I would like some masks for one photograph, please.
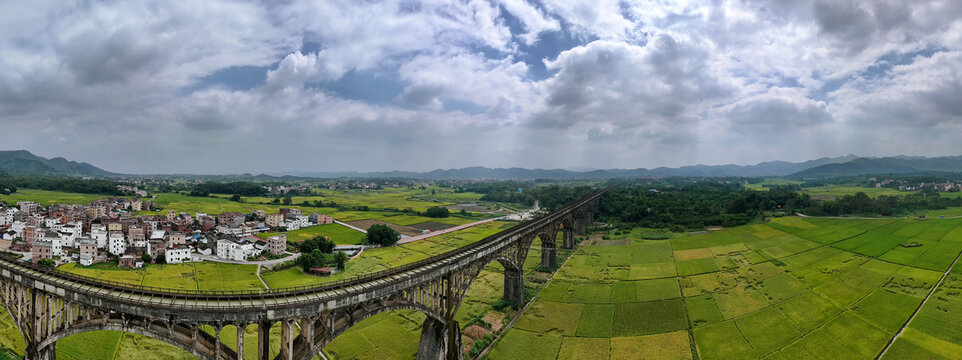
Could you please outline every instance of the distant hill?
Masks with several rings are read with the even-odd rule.
[[[764,162],[754,165],[743,166],[739,165],[697,165],[674,168],[661,167],[652,169],[620,169],[577,171],[558,169],[495,168],[479,167],[472,167],[457,169],[439,169],[427,172],[406,172],[402,171],[380,172],[293,172],[273,174],[279,176],[311,177],[320,178],[412,178],[435,179],[516,179],[521,180],[544,179],[597,179],[651,177],[717,177],[740,176],[750,177],[763,176],[783,176],[826,164],[845,162],[858,158],[855,154],[841,157],[825,158],[797,163],[781,161]]]
[[[859,158],[841,163],[827,164],[803,170],[790,175],[788,177],[798,179],[812,179],[851,176],[885,174],[945,173],[962,173],[962,156],[948,157],[937,157],[933,158],[898,156],[896,157],[870,158]]]
[[[60,157],[49,159],[37,156],[25,150],[18,150],[14,151],[0,151],[0,172],[12,176],[44,176],[85,177],[105,177],[119,175],[98,168],[87,163],[81,163],[70,161]]]

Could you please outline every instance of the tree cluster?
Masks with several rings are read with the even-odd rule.
[[[115,195],[120,196],[125,194],[116,187],[123,184],[115,181],[96,179],[64,178],[40,177],[9,177],[7,178],[0,178],[0,191],[7,189],[14,191],[19,188],[26,188],[53,191],[73,192],[78,193]]]
[[[685,228],[698,228],[706,226],[734,226],[749,223],[761,215],[764,211],[783,210],[790,212],[795,209],[808,207],[812,200],[808,195],[800,194],[785,187],[774,187],[767,191],[745,190],[738,184],[710,181],[702,182],[682,182],[658,184],[654,192],[650,186],[622,186],[614,188],[602,199],[600,208],[601,216],[615,221],[640,225],[645,227],[660,228],[675,226]]]
[[[446,207],[440,206],[434,206],[427,209],[424,213],[425,216],[433,218],[446,218],[450,216],[450,212]]]
[[[879,196],[873,199],[861,191],[853,195],[847,195],[831,200],[820,201],[814,202],[804,210],[807,215],[818,216],[861,215],[880,215],[885,216],[902,215],[917,211],[943,209],[947,207],[962,206],[962,198],[945,198],[936,193],[917,193],[898,196]]]
[[[298,249],[302,254],[296,261],[296,264],[300,266],[304,271],[308,271],[312,268],[328,266],[334,266],[338,269],[344,269],[347,259],[346,253],[334,251],[335,246],[334,242],[322,235],[320,235],[304,241],[297,245]]]
[[[391,246],[397,243],[400,239],[400,235],[398,232],[384,224],[373,224],[367,229],[367,233],[364,241],[368,244],[384,246]]]
[[[299,251],[303,253],[309,253],[316,249],[321,251],[323,253],[328,254],[333,253],[335,247],[335,243],[324,236],[320,235],[304,241],[297,245]]]
[[[259,184],[248,182],[205,182],[193,186],[190,192],[190,196],[208,196],[211,194],[234,194],[244,196],[262,196],[267,194],[267,190]]]

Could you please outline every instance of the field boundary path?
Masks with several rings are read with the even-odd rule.
[[[338,220],[334,220],[334,223],[337,224],[347,227],[353,230],[361,232],[366,234],[368,232],[367,231]]]
[[[502,331],[490,342],[486,348],[471,359],[482,359],[488,354],[507,333],[510,329],[511,330],[516,322],[533,303],[535,303],[538,297],[547,286],[553,281],[555,276],[566,263],[575,255],[577,249],[576,247],[550,275],[547,280],[524,306],[518,310],[514,317],[506,324],[502,327]]]
[[[295,253],[283,258],[267,260],[255,261],[242,261],[225,259],[212,255],[206,255],[196,254],[192,257],[206,261],[232,264],[255,265],[261,266],[259,265],[271,266],[288,261],[297,259],[302,254],[298,253]]]
[[[912,315],[903,325],[899,330],[889,341],[876,358],[877,359],[881,359],[898,338],[915,318],[927,302],[942,284],[954,267],[962,257],[962,252],[960,252],[953,263],[948,268],[923,301],[915,310]]]
[[[492,218],[456,226],[440,230],[430,232],[426,234],[404,238],[398,241],[398,244],[404,244],[417,241],[444,234],[460,230],[479,225],[502,219],[502,217],[498,217],[496,218]]]
[[[271,288],[264,280],[261,276],[261,265],[257,265],[257,267],[256,274],[258,278],[262,283],[266,289],[270,290]]]

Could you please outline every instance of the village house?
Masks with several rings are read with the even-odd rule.
[[[30,201],[17,201],[17,205],[20,211],[28,215],[35,213],[38,209],[38,203]]]
[[[185,245],[179,245],[175,246],[167,247],[165,254],[165,259],[167,263],[172,264],[177,264],[191,261],[191,251],[189,247]]]
[[[172,232],[167,235],[166,241],[169,247],[170,246],[186,245],[186,235],[182,232]]]
[[[123,255],[118,258],[118,266],[122,267],[135,268],[139,268],[143,266],[143,261],[140,259],[132,255]]]
[[[45,241],[41,240],[36,242],[32,244],[31,249],[32,260],[35,264],[41,260],[53,258],[52,245],[49,241]]]
[[[283,214],[277,213],[274,213],[266,215],[265,220],[265,224],[270,227],[275,228],[280,226],[284,219],[284,218]]]
[[[90,235],[91,238],[96,241],[98,248],[107,248],[107,233],[106,226],[101,224],[96,224],[91,226]]]
[[[80,254],[78,258],[79,260],[80,265],[85,266],[89,266],[93,265],[94,257],[89,254]]]
[[[126,240],[122,232],[116,231],[112,232],[109,232],[108,239],[108,253],[118,256],[123,255],[126,250],[127,246]]]
[[[246,220],[246,216],[243,214],[235,212],[224,212],[219,215],[218,220],[218,224],[223,225],[230,227],[236,227],[241,225]]]
[[[322,214],[312,213],[309,217],[309,222],[317,225],[330,224],[334,221],[333,217]]]
[[[267,243],[266,250],[270,253],[274,255],[281,255],[285,253],[287,243],[286,238],[286,234],[279,234],[281,235],[271,236],[267,238]]]
[[[217,240],[216,255],[217,257],[229,260],[241,261],[245,260],[253,255],[253,244],[249,242],[241,242],[236,240],[226,239]]]
[[[88,266],[92,265],[93,261],[98,255],[97,246],[97,241],[90,239],[82,239],[78,241],[79,245],[79,249],[80,253],[79,260],[80,264],[84,266]]]

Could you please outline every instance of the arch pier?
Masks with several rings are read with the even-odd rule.
[[[529,249],[536,240],[541,242],[541,267],[557,267],[557,233],[562,232],[562,247],[574,248],[574,232],[582,236],[607,188],[557,210],[463,247],[403,266],[329,284],[256,291],[189,291],[126,285],[45,268],[0,254],[0,301],[9,312],[26,341],[26,359],[56,359],[56,341],[86,331],[113,330],[139,334],[172,344],[202,359],[227,360],[244,358],[244,330],[250,325],[257,325],[257,359],[270,359],[270,328],[279,322],[281,330],[278,359],[312,359],[323,347],[352,326],[369,317],[385,311],[404,309],[416,310],[427,315],[422,328],[417,359],[463,360],[460,327],[454,317],[469,287],[486,265],[496,260],[504,266],[504,299],[520,304],[524,303],[524,264]],[[236,351],[225,344],[220,335],[225,326],[236,326],[237,332]],[[213,335],[201,328],[212,328]]]

